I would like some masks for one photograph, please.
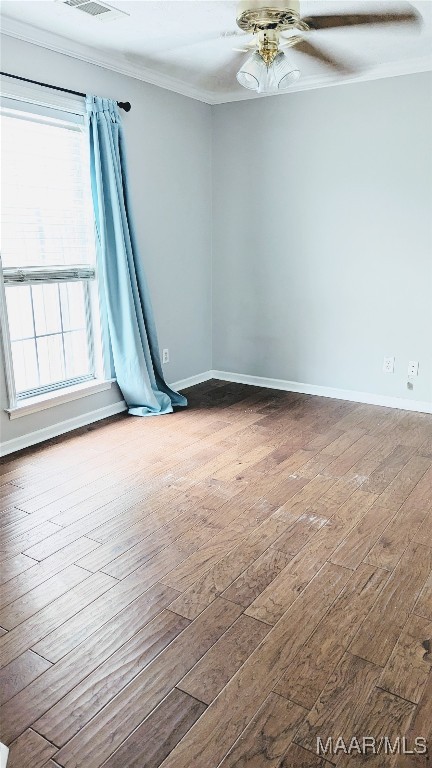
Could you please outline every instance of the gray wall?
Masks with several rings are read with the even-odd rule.
[[[132,111],[123,117],[128,151],[129,176],[138,238],[151,292],[161,348],[169,347],[170,363],[164,367],[168,381],[178,381],[211,368],[211,108],[202,103],[96,66],[7,37],[2,35],[2,70],[77,90],[132,102]],[[116,386],[110,390],[26,417],[10,421],[4,411],[0,410],[0,425],[3,442],[10,439],[102,407],[122,398]],[[3,402],[5,408],[5,382],[0,382]]]
[[[426,401],[432,401],[432,164],[431,141],[432,134],[431,73],[426,73],[217,106],[213,113],[213,368],[221,370]],[[411,393],[407,388],[407,361],[419,360],[420,374]],[[396,355],[395,375],[382,373],[383,356]]]

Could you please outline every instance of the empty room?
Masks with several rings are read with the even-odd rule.
[[[0,531],[0,768],[432,768],[432,1],[414,0],[3,0],[1,10]]]

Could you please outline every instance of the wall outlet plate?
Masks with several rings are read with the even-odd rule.
[[[163,349],[162,354],[162,363],[164,364],[169,363],[169,349]]]
[[[410,361],[408,364],[408,377],[410,378],[414,378],[418,376],[419,363],[416,361]]]
[[[383,364],[383,372],[386,373],[394,373],[394,369],[395,359],[394,357],[384,357]]]

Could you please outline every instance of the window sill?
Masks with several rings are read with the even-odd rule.
[[[102,380],[99,379],[86,382],[66,388],[35,397],[25,399],[12,408],[5,409],[11,419],[29,415],[33,413],[59,405],[106,390],[110,389],[116,379]]]

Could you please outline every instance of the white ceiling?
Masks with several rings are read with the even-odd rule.
[[[219,103],[247,98],[261,98],[237,85],[235,74],[247,54],[232,51],[252,38],[241,33],[236,24],[237,2],[223,0],[108,0],[112,4],[130,15],[105,23],[54,0],[2,0],[2,32],[136,77],[211,103]],[[301,71],[301,78],[290,90],[302,90],[349,81],[365,80],[432,69],[432,0],[416,0],[411,3],[421,15],[423,23],[419,31],[406,25],[348,28],[310,32],[308,38],[336,57],[342,57],[355,67],[356,75],[343,76],[292,48],[286,53]],[[317,13],[367,12],[407,9],[408,5],[388,0],[377,2],[366,0],[303,0],[301,4],[301,16],[308,16]]]

